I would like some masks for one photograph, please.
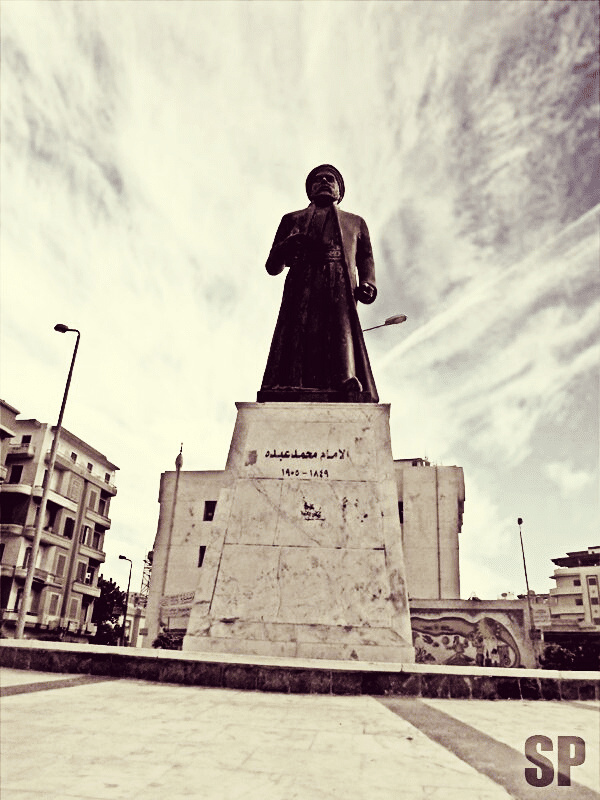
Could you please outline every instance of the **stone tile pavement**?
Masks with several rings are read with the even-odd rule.
[[[442,800],[551,800],[556,797],[583,800],[600,796],[598,771],[599,703],[403,699],[350,696],[276,694],[13,670],[0,670],[1,704],[1,787],[3,800],[179,800],[197,798],[204,800]],[[524,769],[532,766],[522,754],[526,737],[539,733],[554,738],[558,735],[578,735],[586,740],[586,762],[571,770],[571,786],[536,788],[525,782]]]

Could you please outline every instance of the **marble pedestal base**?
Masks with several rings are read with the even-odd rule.
[[[389,405],[356,403],[275,403],[240,403],[227,465],[234,478],[229,488],[221,491],[182,649],[193,651],[369,661],[414,662],[389,425]]]

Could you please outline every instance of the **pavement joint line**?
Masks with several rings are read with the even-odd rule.
[[[0,687],[0,697],[5,697],[54,689],[65,688],[101,682],[117,680],[120,679],[110,676],[92,676],[86,675],[60,680],[56,680],[11,686]]]
[[[524,754],[444,712],[429,706],[420,699],[374,697],[377,701],[415,727],[433,741],[441,745],[477,771],[485,775],[501,786],[516,800],[595,800],[600,800],[600,794],[572,779],[570,786],[551,785],[543,788],[542,795],[539,788],[531,786],[525,780],[524,769],[531,765],[526,759]],[[516,767],[520,762],[524,766],[520,772]]]

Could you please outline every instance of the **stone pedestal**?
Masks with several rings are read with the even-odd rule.
[[[240,403],[227,465],[233,479],[230,487],[221,491],[184,641],[183,650],[311,658],[396,662],[414,662],[389,424],[389,405],[355,403],[273,403]]]

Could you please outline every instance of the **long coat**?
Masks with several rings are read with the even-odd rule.
[[[332,259],[327,255],[328,251],[311,224],[317,208],[312,202],[307,208],[287,214],[281,220],[266,265],[269,274],[276,275],[288,267],[281,306],[263,380],[261,393],[284,393],[287,400],[294,393],[293,399],[301,400],[310,393],[310,400],[344,400],[344,388],[353,377],[360,383],[359,392],[348,399],[379,402],[367,354],[356,308],[357,286],[363,282],[369,283],[375,291],[370,303],[375,299],[376,290],[374,264],[368,229],[363,219],[332,205],[328,225],[334,233],[335,243],[341,246],[341,257]],[[293,255],[285,245],[289,236],[305,234],[304,247]]]

